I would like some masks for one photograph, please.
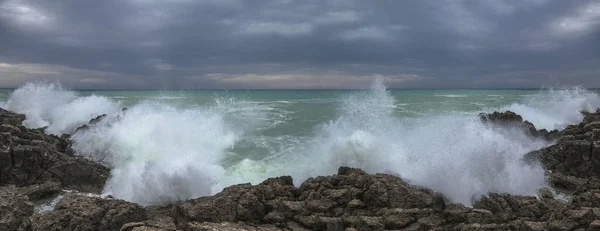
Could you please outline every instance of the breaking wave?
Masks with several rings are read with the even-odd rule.
[[[64,90],[60,85],[52,83],[28,83],[13,92],[4,106],[9,110],[26,115],[24,126],[36,128],[47,127],[46,132],[53,134],[71,133],[78,127],[87,123],[90,119],[102,114],[119,112],[118,103],[101,96],[96,96],[78,97],[74,92]]]
[[[428,187],[441,192],[456,202],[470,204],[473,198],[489,192],[503,192],[533,196],[539,188],[545,186],[544,171],[538,166],[525,165],[521,160],[524,154],[548,145],[546,141],[532,139],[519,130],[512,128],[492,128],[481,123],[474,112],[463,112],[422,116],[417,118],[398,117],[395,99],[381,82],[376,82],[370,91],[348,92],[337,101],[337,113],[333,120],[316,124],[311,133],[300,136],[281,132],[268,136],[260,135],[263,129],[295,122],[284,109],[228,97],[214,97],[212,103],[198,106],[176,107],[163,100],[148,100],[129,107],[128,111],[121,111],[121,103],[109,98],[95,95],[82,97],[55,84],[28,84],[14,91],[5,104],[7,109],[28,115],[23,125],[34,128],[47,126],[46,132],[55,134],[72,133],[74,129],[100,114],[109,115],[90,129],[78,131],[72,137],[73,147],[78,154],[109,166],[113,170],[103,192],[118,198],[146,205],[165,204],[196,197],[213,194],[232,184],[249,182],[257,183],[269,177],[292,174],[297,185],[309,177],[335,173],[340,165],[362,168],[371,173],[382,172],[399,175],[410,183]],[[569,123],[577,123],[581,118],[579,111],[600,108],[600,98],[595,94],[580,88],[542,91],[512,104],[490,110],[513,110],[540,128],[559,128]],[[247,154],[250,150],[265,150],[260,157]],[[293,106],[293,102],[278,105]]]
[[[595,111],[600,105],[600,96],[581,87],[576,87],[568,90],[560,89],[555,89],[545,90],[533,95],[527,96],[520,102],[514,103],[503,108],[505,110],[510,110],[515,112],[531,122],[538,128],[553,129],[562,129],[571,124],[578,124],[583,118],[581,111]]]

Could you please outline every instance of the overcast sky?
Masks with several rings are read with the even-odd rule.
[[[368,87],[374,78],[383,78],[387,85],[394,88],[487,88],[571,86],[600,87],[600,0],[443,0],[415,1],[311,0],[96,0],[0,0],[0,87],[13,87],[38,80],[59,81],[68,88],[154,88],[158,89],[219,88],[359,88]]]

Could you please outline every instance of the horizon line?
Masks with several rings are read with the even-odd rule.
[[[138,88],[67,88],[64,90],[79,91],[336,91],[359,90],[370,90],[370,88],[296,88],[227,88],[217,88],[195,89],[182,89]],[[538,88],[529,87],[519,88],[504,88],[499,88],[386,88],[386,90],[538,90],[561,89],[570,89],[568,88],[546,88],[542,87]],[[0,87],[0,90],[14,90],[20,87]],[[583,88],[589,90],[600,90],[600,87],[594,87],[592,88]]]

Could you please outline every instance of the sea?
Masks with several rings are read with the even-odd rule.
[[[104,164],[112,169],[103,194],[145,205],[162,205],[192,198],[214,194],[231,185],[243,183],[257,184],[271,177],[290,175],[297,186],[310,177],[335,174],[340,166],[359,167],[370,173],[384,173],[398,176],[410,184],[427,187],[442,193],[452,201],[469,205],[477,197],[492,192],[534,195],[547,184],[543,169],[538,165],[525,164],[521,158],[527,153],[551,145],[551,141],[532,138],[515,128],[502,128],[486,125],[478,119],[478,113],[509,110],[517,113],[540,129],[561,129],[570,124],[579,123],[583,117],[580,111],[594,111],[600,107],[600,91],[582,88],[499,90],[388,90],[380,80],[360,90],[131,90],[107,91],[71,90],[52,83],[30,83],[15,89],[0,90],[0,107],[27,115],[24,126],[32,128],[46,127],[46,132],[52,134],[70,134],[76,154]],[[108,115],[89,129],[72,133],[80,126],[101,114]]]

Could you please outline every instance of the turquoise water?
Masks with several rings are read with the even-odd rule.
[[[161,204],[214,193],[229,185],[248,182],[257,183],[272,176],[293,175],[296,184],[311,176],[332,174],[342,165],[362,168],[369,172],[385,172],[399,175],[412,183],[438,190],[456,201],[468,204],[473,197],[489,192],[503,192],[533,196],[539,187],[545,186],[543,170],[537,166],[527,166],[520,161],[524,154],[551,144],[547,141],[534,139],[513,128],[500,129],[488,127],[477,119],[477,113],[510,110],[520,114],[539,128],[559,129],[582,120],[580,111],[600,108],[600,92],[578,88],[557,90],[388,90],[380,83],[367,90],[297,90],[211,91],[69,91],[54,85],[30,84],[16,90],[0,90],[0,106],[27,115],[24,125],[31,127],[46,127],[49,134],[70,133],[100,113],[109,116],[93,129],[72,135],[75,151],[80,155],[107,165],[113,170],[104,192],[123,199],[143,204]]]
[[[217,104],[221,103],[225,104],[231,101],[237,102],[239,108],[232,108],[231,111],[243,111],[245,106],[247,110],[260,110],[264,111],[262,120],[268,121],[260,130],[262,135],[271,136],[291,135],[298,136],[309,136],[316,126],[335,119],[339,116],[338,107],[347,95],[358,94],[369,90],[257,90],[247,91],[237,90],[229,91],[223,90],[213,91],[91,91],[76,91],[76,95],[83,96],[98,95],[120,103],[124,107],[130,107],[142,102],[158,102],[180,108],[191,108]],[[529,98],[544,91],[536,90],[388,90],[394,101],[392,109],[394,115],[400,118],[417,118],[421,117],[457,113],[476,113],[493,110],[511,104],[525,101]],[[7,101],[11,90],[0,90],[0,102]],[[254,152],[262,152],[265,150],[254,149]]]
[[[285,111],[290,115],[294,115],[295,121],[309,120],[317,123],[335,118],[336,105],[340,103],[346,95],[362,92],[362,90],[255,90],[245,91],[237,90],[229,91],[225,90],[211,91],[161,91],[157,90],[143,91],[74,91],[80,96],[98,95],[106,97],[112,100],[121,102],[123,106],[128,107],[146,101],[155,101],[183,108],[214,104],[216,100],[233,100],[244,101],[250,104],[257,104]],[[480,112],[492,108],[496,108],[513,103],[521,102],[532,96],[545,92],[545,90],[389,90],[390,95],[394,98],[394,113],[399,116],[406,117],[413,117],[458,112]],[[0,102],[7,101],[12,90],[0,90]],[[589,92],[600,93],[598,90]]]

